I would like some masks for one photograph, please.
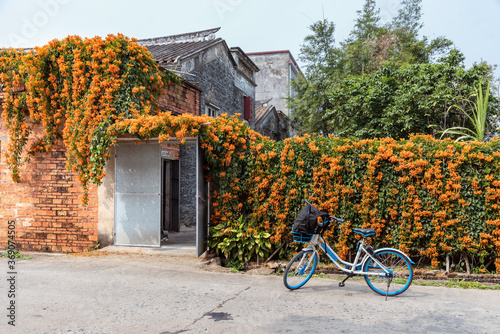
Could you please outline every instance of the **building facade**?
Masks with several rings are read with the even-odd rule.
[[[296,93],[290,83],[303,74],[289,50],[283,51],[275,51],[247,53],[247,55],[256,65],[261,70],[255,76],[255,81],[257,85],[255,96],[257,103],[263,104],[264,101],[275,106],[276,110],[280,111],[289,118],[292,111],[289,109],[287,99],[293,97]]]
[[[255,108],[255,95],[256,89],[255,74],[260,70],[241,49],[236,47],[230,49],[222,38],[216,37],[216,33],[220,28],[177,35],[138,40],[141,45],[146,46],[161,67],[178,74],[186,80],[193,82],[201,90],[200,101],[200,114],[206,114],[210,116],[218,116],[224,113],[231,115],[240,114],[242,119],[247,121],[251,125],[254,118]]]

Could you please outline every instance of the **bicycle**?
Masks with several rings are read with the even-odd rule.
[[[357,275],[364,275],[365,281],[372,290],[378,294],[386,296],[396,296],[406,291],[412,283],[414,262],[402,251],[392,248],[383,248],[375,250],[371,245],[365,246],[365,239],[375,235],[375,229],[368,229],[354,228],[353,232],[361,235],[363,239],[359,241],[355,258],[353,263],[341,259],[338,255],[326,242],[323,238],[323,233],[332,222],[344,223],[343,219],[332,216],[324,217],[322,223],[317,223],[316,233],[302,233],[292,232],[294,241],[309,244],[292,258],[286,267],[283,280],[286,287],[291,290],[298,289],[308,282],[316,269],[319,259],[319,253],[315,246],[318,246],[339,269],[346,273],[347,277],[338,284],[344,288],[346,280]],[[365,254],[360,261],[362,253]]]

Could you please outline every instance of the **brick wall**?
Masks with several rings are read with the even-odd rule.
[[[82,252],[93,246],[98,240],[98,202],[97,187],[91,186],[89,190],[89,205],[82,205],[83,190],[75,173],[68,172],[65,168],[66,160],[65,149],[60,140],[49,153],[37,153],[30,161],[21,168],[21,183],[14,183],[11,178],[10,172],[5,161],[5,153],[8,143],[8,133],[0,116],[0,249],[5,249],[7,245],[7,233],[8,221],[15,220],[16,232],[16,248],[20,250],[55,252]],[[176,86],[169,86],[159,100],[162,109],[168,110],[178,113],[190,113],[199,115],[199,90],[188,84],[184,84]],[[33,137],[39,135],[42,130],[39,126],[33,129]],[[2,110],[0,98],[0,115]]]
[[[180,85],[171,85],[166,87],[163,95],[161,95],[158,101],[161,109],[167,111],[171,111],[178,114],[189,113],[195,115],[200,115],[199,103],[200,95],[200,91],[196,88],[187,83],[184,83]]]
[[[95,186],[89,189],[89,204],[85,206],[82,203],[83,188],[79,184],[77,174],[66,171],[65,166],[66,160],[64,148],[60,142],[54,146],[51,152],[35,155],[21,170],[21,183],[14,183],[11,179],[11,175],[6,163],[4,154],[7,147],[6,139],[7,133],[3,123],[0,128],[2,152],[0,163],[0,216],[2,220],[0,224],[0,248],[6,248],[7,224],[9,220],[16,220],[16,249],[25,250],[55,252],[83,252],[97,242],[97,194]],[[37,133],[41,129],[35,129],[33,133]]]

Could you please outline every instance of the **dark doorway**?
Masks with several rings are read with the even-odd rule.
[[[163,230],[162,237],[165,237],[168,232],[179,232],[180,228],[179,219],[179,203],[180,194],[179,171],[179,160],[173,160],[163,159],[162,164],[162,232]]]

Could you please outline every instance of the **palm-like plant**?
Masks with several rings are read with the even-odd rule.
[[[452,106],[461,110],[468,118],[473,125],[473,129],[459,126],[447,129],[442,132],[441,138],[446,135],[456,135],[460,136],[455,141],[462,141],[471,140],[484,141],[487,124],[486,122],[487,118],[488,99],[489,99],[490,84],[489,82],[484,96],[483,93],[481,82],[479,82],[479,88],[476,90],[477,102],[471,102],[472,106],[472,116],[467,113],[462,107],[456,105]]]

